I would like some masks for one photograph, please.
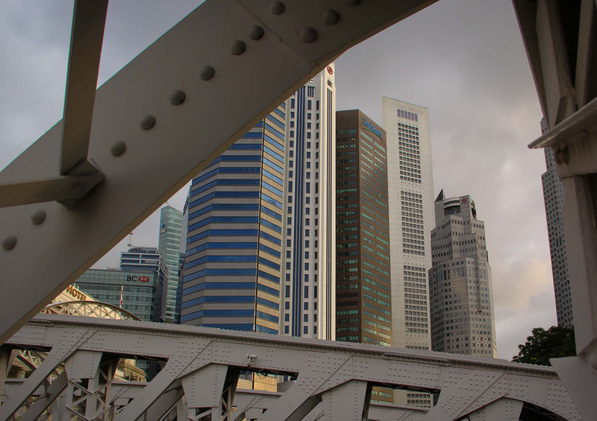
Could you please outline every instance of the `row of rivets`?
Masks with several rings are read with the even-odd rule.
[[[38,210],[32,214],[30,218],[33,225],[41,225],[45,221],[46,217],[46,212],[43,210]],[[14,235],[7,235],[2,241],[2,245],[3,249],[8,251],[13,249],[17,243],[17,237]]]
[[[300,29],[299,34],[299,38],[302,42],[309,43],[316,41],[318,34],[314,28],[307,26]],[[328,25],[333,25],[339,22],[340,16],[335,10],[329,9],[323,12],[321,17],[323,22]],[[111,145],[110,151],[115,158],[125,153],[127,147],[125,141],[117,141]],[[202,80],[207,81],[211,79],[215,76],[215,70],[212,66],[206,65],[200,70],[199,75]],[[143,130],[150,130],[156,125],[156,118],[152,115],[147,115],[141,120],[140,125]],[[171,105],[180,105],[185,101],[186,95],[183,91],[175,90],[170,98]],[[286,6],[280,1],[273,1],[270,5],[270,13],[274,15],[280,15],[285,12]],[[242,40],[237,40],[232,44],[231,49],[232,54],[236,55],[240,55],[244,53],[246,49],[246,45]],[[257,25],[251,27],[249,35],[251,40],[260,40],[264,35],[264,29]],[[17,238],[13,235],[8,235],[2,242],[2,247],[6,250],[11,250],[16,246]],[[45,212],[41,210],[32,215],[31,219],[34,225],[41,225],[45,220],[46,216]],[[347,4],[353,6],[360,4],[361,0],[347,0]],[[85,187],[77,183],[72,186],[73,190],[81,190]]]
[[[299,39],[305,43],[312,43],[317,39],[318,35],[317,31],[311,27],[307,26],[299,29]],[[340,14],[336,11],[332,9],[328,9],[323,12],[321,18],[324,24],[329,25],[334,25],[338,23],[340,19]],[[277,1],[273,1],[270,5],[270,13],[273,15],[279,15],[283,14],[286,8],[283,2]],[[359,5],[361,0],[347,0],[347,4],[353,6]]]
[[[111,154],[116,157],[121,156],[126,150],[127,146],[124,141],[117,141],[112,144],[110,150]],[[186,95],[184,91],[176,90],[170,95],[170,103],[173,105],[179,105],[183,104],[186,99]],[[155,116],[151,115],[147,115],[141,120],[140,125],[143,130],[151,130],[155,126],[156,122]]]

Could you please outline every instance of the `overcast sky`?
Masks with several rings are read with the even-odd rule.
[[[486,222],[487,244],[492,271],[499,357],[509,359],[517,353],[517,344],[523,343],[533,327],[549,327],[556,324],[555,306],[540,175],[545,171],[543,152],[527,150],[526,145],[539,136],[540,109],[511,0],[442,0],[428,8],[352,49],[336,61],[337,110],[358,108],[381,124],[381,99],[383,95],[429,108],[430,113],[435,195],[443,188],[448,197],[470,194],[477,204],[478,218]],[[0,0],[0,169],[4,167],[62,117],[64,91],[73,2],[68,0]],[[202,1],[110,0],[100,72],[100,85]],[[159,217],[155,214],[135,230],[132,242],[136,245],[157,245]],[[117,266],[119,253],[127,247],[128,238],[94,267]],[[181,210],[187,189],[168,202]]]

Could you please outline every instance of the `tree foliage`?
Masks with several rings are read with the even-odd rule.
[[[513,357],[513,362],[527,363],[538,365],[550,365],[549,358],[557,358],[576,355],[574,331],[573,328],[568,328],[557,326],[553,326],[547,330],[540,328],[536,328],[532,329],[532,336],[527,337],[527,342],[523,345],[518,345],[519,350],[519,354]]]

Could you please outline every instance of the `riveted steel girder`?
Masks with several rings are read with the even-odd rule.
[[[71,283],[209,163],[276,106],[348,48],[437,0],[379,0],[342,2],[331,0],[207,0],[97,90],[89,140],[87,161],[100,171],[106,179],[71,210],[55,202],[0,208],[0,265],[3,269],[3,293],[0,300],[4,316],[0,321],[0,344],[4,341],[66,286]],[[59,122],[0,173],[0,184],[52,178],[59,175],[63,122]],[[46,216],[40,224],[33,224],[29,217],[41,211]]]
[[[597,411],[597,405],[587,392],[597,390],[597,273],[597,25],[597,3],[593,0],[578,0],[567,2],[560,2],[553,0],[513,0],[548,130],[545,134],[531,144],[531,148],[551,147],[554,151],[557,172],[562,182],[565,199],[562,210],[567,258],[567,265],[570,282],[578,357],[552,362],[586,420],[592,418]]]
[[[253,333],[228,331],[180,325],[163,325],[143,322],[119,321],[55,315],[39,315],[8,341],[7,345],[18,348],[64,349],[64,332],[70,332],[72,351],[84,356],[96,353],[164,360],[166,365],[150,383],[142,385],[131,383],[129,392],[123,383],[113,385],[111,396],[129,399],[116,408],[117,398],[113,400],[115,420],[156,419],[167,414],[177,402],[194,414],[227,414],[222,419],[237,420],[243,413],[248,419],[267,420],[308,420],[325,419],[330,421],[398,419],[403,416],[424,420],[457,420],[467,416],[479,419],[496,419],[494,415],[516,420],[523,405],[528,404],[568,420],[581,420],[575,404],[552,368],[512,363],[503,360],[421,351],[401,350],[379,346],[314,340]],[[440,394],[437,403],[432,409],[412,409],[390,405],[382,407],[369,405],[370,388],[377,385],[420,391],[430,391]],[[236,391],[229,387],[237,377],[238,370],[287,375],[296,379],[280,392]],[[66,361],[67,375],[91,376],[92,369],[76,366],[78,359],[60,350],[63,359],[54,358],[51,363],[39,367],[42,371],[36,378],[46,376],[49,369]],[[15,397],[34,393],[26,380],[8,399],[4,405],[13,409],[21,404]],[[238,412],[229,412],[232,400]]]

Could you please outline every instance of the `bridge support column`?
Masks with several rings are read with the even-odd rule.
[[[0,347],[0,404],[2,401],[2,399],[5,381],[7,377],[9,368],[8,364],[11,353],[11,351],[5,347]]]
[[[111,359],[101,363],[103,352],[78,351],[65,362],[68,379],[65,407],[73,414],[86,419],[102,419],[107,420],[113,418],[113,408],[111,404],[111,391],[112,381],[117,367],[118,359]]]
[[[232,420],[231,416],[233,409],[233,401],[240,370],[240,368],[223,365],[211,364],[192,373],[186,376],[181,380],[188,408],[188,419],[195,420],[199,420],[210,414],[212,420]],[[209,390],[204,386],[210,385]]]

